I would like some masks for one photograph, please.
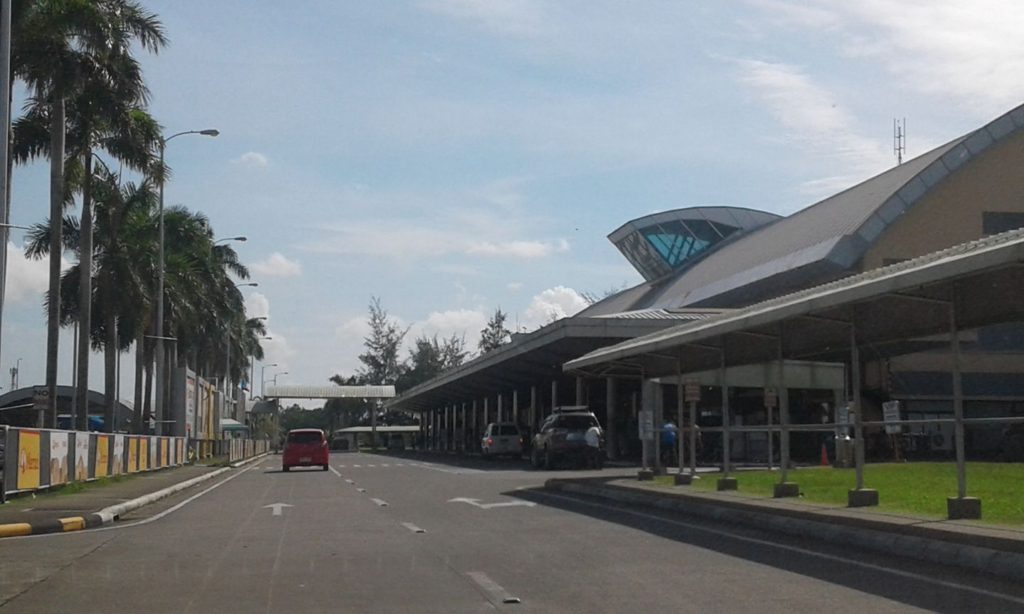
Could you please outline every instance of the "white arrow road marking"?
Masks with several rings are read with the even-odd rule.
[[[377,505],[381,507],[387,507],[388,503],[385,501],[381,499],[377,498],[371,498],[372,501]]]
[[[426,533],[426,531],[414,524],[407,522],[403,522],[402,525],[406,528],[415,533]]]
[[[467,572],[467,574],[489,597],[492,602],[496,601],[500,603],[511,604],[521,603],[519,598],[513,596],[483,572]]]
[[[273,504],[265,505],[264,508],[272,508],[272,516],[282,516],[282,509],[286,507],[293,507],[292,505],[284,503],[275,503]]]
[[[454,502],[460,502],[469,504],[482,509],[490,509],[504,507],[513,507],[518,506],[531,507],[535,507],[537,503],[526,501],[516,500],[504,502],[488,503],[487,504],[481,503],[479,499],[461,497],[448,500],[449,503]]]

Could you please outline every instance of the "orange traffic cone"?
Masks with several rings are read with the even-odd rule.
[[[821,451],[821,465],[826,466],[830,465],[829,459],[827,451],[826,444],[822,442]]]

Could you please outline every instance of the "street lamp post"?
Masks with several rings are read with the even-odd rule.
[[[249,382],[250,392],[250,397],[254,396],[255,378],[254,372],[256,359],[255,360],[255,355],[250,355],[250,378]],[[263,336],[258,339],[258,341],[269,340],[274,339],[270,336]],[[268,319],[264,315],[263,317],[253,318],[260,320],[264,320]]]
[[[165,138],[160,138],[159,194],[158,220],[159,232],[158,272],[156,320],[156,409],[158,424],[162,424],[164,410],[165,388],[165,361],[163,341],[164,331],[164,292],[165,270],[165,235],[164,212],[165,173],[164,164],[166,144],[171,140],[180,136],[192,134],[214,137],[219,136],[219,131],[215,129],[204,129],[179,132]],[[163,427],[159,425],[157,434],[163,434]]]
[[[278,366],[278,363],[273,363],[266,365],[261,366],[261,397],[265,397],[265,369],[268,367],[274,367]]]

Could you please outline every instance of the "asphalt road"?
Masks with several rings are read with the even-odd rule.
[[[5,539],[0,545],[0,612],[488,612],[628,612],[632,611],[757,612],[1021,611],[1024,607],[1024,589],[1006,582],[940,567],[807,543],[746,530],[538,490],[545,478],[597,472],[536,472],[514,462],[473,462],[461,465],[394,455],[334,454],[330,472],[309,469],[280,473],[276,455],[136,514],[108,528],[69,534]],[[625,474],[607,469],[601,475]]]

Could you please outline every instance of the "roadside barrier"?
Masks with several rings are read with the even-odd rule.
[[[0,434],[0,475],[3,495],[40,490],[73,482],[83,482],[111,476],[149,471],[180,465],[186,461],[186,439],[181,437],[136,435],[12,427],[6,427]]]

